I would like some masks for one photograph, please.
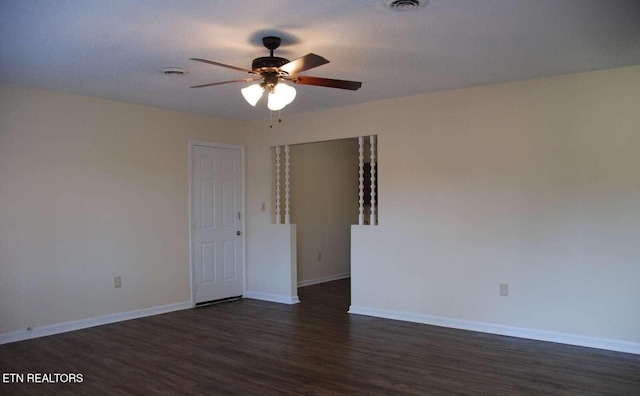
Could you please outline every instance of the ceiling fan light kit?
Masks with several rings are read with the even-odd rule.
[[[291,103],[295,99],[297,92],[294,88],[282,82],[280,82],[272,88],[269,94],[267,107],[272,111],[278,111],[282,109],[287,105]]]
[[[260,84],[254,84],[244,88],[240,90],[244,98],[251,106],[255,106],[259,100],[262,96],[264,91],[264,87]]]
[[[362,86],[361,82],[306,76],[301,76],[297,74],[330,62],[324,57],[311,53],[292,61],[273,55],[274,50],[280,46],[281,41],[280,37],[268,36],[263,38],[263,45],[270,51],[270,55],[266,57],[260,57],[253,60],[251,70],[199,58],[189,58],[192,60],[239,71],[254,75],[256,77],[193,86],[190,88],[199,88],[237,82],[250,82],[262,80],[262,82],[241,89],[242,95],[251,106],[255,106],[263,95],[264,91],[268,89],[268,96],[267,107],[272,111],[279,111],[292,102],[296,96],[295,88],[284,83],[289,82],[296,84],[320,86],[350,90],[357,90]]]

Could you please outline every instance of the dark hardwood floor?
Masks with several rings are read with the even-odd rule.
[[[640,395],[640,356],[423,325],[347,314],[349,303],[349,279],[299,289],[301,304],[290,306],[248,299],[135,320],[0,346],[0,373],[83,373],[83,382],[71,384],[0,384],[0,395],[80,394],[85,395],[232,395],[376,394],[462,395]]]

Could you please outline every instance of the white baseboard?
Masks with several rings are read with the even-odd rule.
[[[451,328],[487,333],[550,342],[608,350],[636,354],[640,354],[640,343],[590,337],[545,331],[513,327],[480,322],[417,314],[404,312],[376,309],[351,305],[348,313],[405,321]]]
[[[298,281],[297,284],[298,287],[302,287],[332,281],[348,278],[352,275],[349,271],[341,274],[326,276],[308,280]]]
[[[8,333],[0,334],[0,345],[8,343],[41,337],[92,327],[118,322],[150,316],[181,310],[192,308],[194,304],[190,301],[187,301],[178,303],[130,311],[91,318],[60,323],[39,327],[35,327],[31,330],[24,330]]]
[[[295,296],[289,296],[279,295],[264,293],[259,292],[247,291],[245,295],[246,298],[254,299],[285,304],[291,305],[299,303],[300,301],[297,295]]]

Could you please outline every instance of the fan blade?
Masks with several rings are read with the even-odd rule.
[[[290,81],[298,84],[307,85],[311,85],[320,86],[343,89],[352,90],[358,90],[362,86],[362,82],[343,80],[331,79],[318,77],[304,76],[297,76]]]
[[[226,84],[230,83],[243,82],[250,82],[255,81],[260,79],[256,78],[246,78],[248,79],[243,79],[233,80],[221,82],[205,84],[193,86],[189,87],[192,88],[199,88],[211,86]]]
[[[290,75],[295,75],[301,72],[329,63],[329,61],[323,57],[317,55],[310,52],[309,54],[289,62],[279,68],[279,70],[285,71]]]
[[[224,64],[204,59],[198,58],[190,58],[190,60],[196,61],[209,64],[223,67],[235,70],[252,74],[256,74],[256,73],[250,70],[234,66]]]

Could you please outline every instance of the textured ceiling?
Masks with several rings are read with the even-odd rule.
[[[239,92],[246,82],[191,90],[190,85],[244,78],[244,73],[190,61],[188,57],[200,57],[249,69],[252,58],[268,55],[260,40],[263,35],[281,35],[284,43],[275,55],[293,59],[313,51],[332,62],[302,74],[361,81],[364,87],[356,91],[297,85],[297,99],[282,112],[288,114],[449,89],[640,64],[640,0],[431,0],[426,7],[413,12],[390,11],[382,5],[383,0],[276,0],[266,1],[230,0],[186,1],[165,0],[143,1],[121,0],[0,0],[0,81],[234,119],[253,119],[269,117],[264,98],[254,109],[246,103]],[[158,69],[169,66],[183,67],[191,72],[184,76],[164,76]]]

